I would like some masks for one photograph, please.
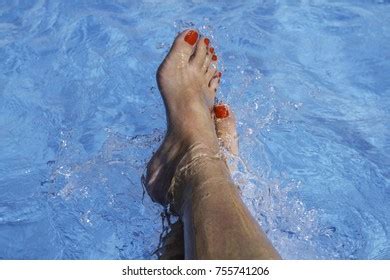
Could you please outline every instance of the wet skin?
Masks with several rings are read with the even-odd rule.
[[[229,167],[220,152],[220,141],[232,154],[238,154],[238,149],[234,115],[227,106],[214,104],[215,96],[221,75],[217,68],[218,59],[209,39],[201,36],[194,30],[187,30],[177,36],[169,53],[160,66],[157,72],[157,81],[166,109],[168,128],[163,142],[148,164],[146,180],[146,187],[149,194],[154,201],[164,205],[170,204],[174,212],[179,215],[184,227],[184,246],[186,259],[280,259],[279,255],[268,240],[256,221],[251,215],[241,199],[237,189],[231,179]]]

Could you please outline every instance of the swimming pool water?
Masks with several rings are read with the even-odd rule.
[[[152,202],[144,193],[140,179],[147,161],[162,139],[165,128],[165,113],[155,82],[155,72],[177,32],[187,27],[196,28],[211,37],[220,59],[223,75],[219,97],[230,104],[237,115],[242,162],[233,177],[241,189],[246,203],[284,258],[295,259],[390,259],[390,130],[390,0],[318,0],[206,1],[102,0],[90,1],[0,0],[0,259],[153,259],[163,230],[162,208]]]

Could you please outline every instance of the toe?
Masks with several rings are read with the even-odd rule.
[[[194,52],[195,47],[198,40],[199,36],[198,32],[195,30],[185,30],[177,36],[173,44],[169,53],[168,57],[172,57],[172,56],[183,60],[189,62],[190,58]]]
[[[191,59],[193,64],[200,69],[203,67],[207,53],[209,44],[210,44],[210,40],[208,38],[202,37],[198,40],[198,41],[195,52]]]
[[[208,64],[209,65],[204,65],[205,68],[207,66],[207,70],[206,75],[208,75],[209,78],[213,77],[216,71],[218,62],[218,58],[217,55],[214,54],[210,54],[210,58],[209,59]],[[207,61],[204,62],[207,63]]]
[[[217,73],[217,69],[218,71],[217,66],[217,60],[211,60],[211,62],[210,62],[206,71],[206,79],[207,77],[208,81],[212,81],[211,80]]]
[[[219,104],[214,106],[215,125],[218,138],[220,139],[222,144],[228,151],[234,155],[238,155],[238,144],[236,126],[236,120],[235,115],[229,107],[225,104]]]
[[[218,58],[217,56],[212,49],[214,48],[210,48],[213,52],[210,51],[208,57],[209,55],[209,59],[206,59],[205,62],[204,67],[208,67],[206,69],[206,75],[207,79],[211,80],[216,74],[217,70]]]
[[[215,93],[220,83],[221,76],[222,76],[221,72],[217,71],[216,71],[214,75],[212,77],[210,81],[209,86]]]
[[[211,51],[212,49],[214,53],[214,48],[210,47],[209,46],[208,53],[207,51],[206,56],[204,60],[202,68],[205,73],[208,71],[211,61],[212,61],[213,53],[211,53]]]

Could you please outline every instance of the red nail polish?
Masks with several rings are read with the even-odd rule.
[[[187,43],[193,46],[196,42],[198,38],[198,32],[194,30],[190,30],[185,36],[184,39]]]
[[[206,45],[207,46],[209,46],[210,41],[207,37],[206,39],[205,37],[204,42]]]
[[[217,72],[219,73],[217,74],[220,79],[222,75],[222,73],[221,72]]]
[[[214,52],[214,48],[212,47],[211,46],[209,50],[212,55]]]
[[[218,105],[214,106],[214,111],[216,118],[225,118],[229,116],[229,112],[227,106],[223,104]]]
[[[215,55],[213,55],[212,58],[213,61],[216,61],[217,60],[217,56]]]

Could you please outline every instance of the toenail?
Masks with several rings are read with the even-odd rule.
[[[216,61],[217,60],[217,56],[215,55],[213,55],[212,58],[213,61]]]
[[[198,32],[194,30],[190,30],[185,36],[184,40],[189,44],[193,46],[196,42],[198,38]]]
[[[214,106],[214,111],[216,118],[225,118],[229,116],[229,111],[227,106],[223,104],[218,105]]]
[[[204,42],[206,45],[207,46],[209,46],[210,41],[207,37],[206,39],[205,37]]]
[[[218,72],[218,77],[221,78],[222,74],[221,72]]]
[[[212,55],[214,52],[214,48],[212,47],[211,46],[209,50]]]

